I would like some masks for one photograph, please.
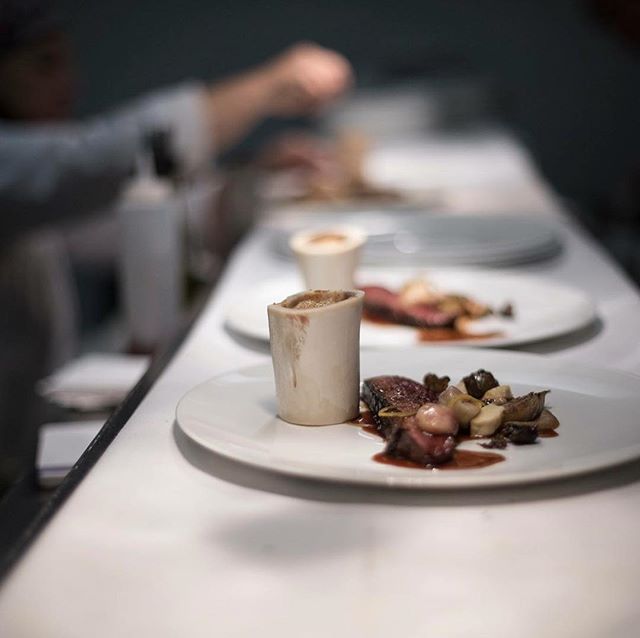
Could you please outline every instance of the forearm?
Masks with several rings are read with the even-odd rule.
[[[259,68],[213,85],[206,96],[206,108],[212,128],[213,137],[218,151],[228,148],[237,142],[245,135],[261,120],[270,115],[272,82],[268,75],[263,69]]]
[[[82,217],[113,204],[135,168],[136,158],[144,149],[144,138],[153,130],[166,130],[181,171],[190,172],[206,165],[211,156],[212,149],[208,120],[201,103],[206,91],[198,86],[186,86],[160,92],[132,103],[118,112],[83,123],[61,126],[5,126],[0,132],[0,208],[3,240],[36,226],[72,217]]]
[[[294,117],[315,114],[317,110],[339,96],[349,85],[352,79],[350,64],[338,54],[313,44],[303,43],[292,47],[259,67],[213,86],[209,91],[206,102],[215,142],[218,149],[224,149],[232,145],[248,132],[260,120],[271,116],[282,117]]]

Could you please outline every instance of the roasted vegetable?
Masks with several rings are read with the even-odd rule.
[[[470,424],[470,435],[476,437],[481,437],[492,436],[502,424],[502,419],[504,411],[504,407],[492,404],[481,407],[478,415],[471,419]]]
[[[440,394],[438,398],[439,402],[450,407],[453,403],[456,396],[459,396],[464,394],[458,387],[454,386],[449,386]]]
[[[463,380],[460,380],[454,387],[458,389],[463,393],[468,394],[468,393],[467,389]]]
[[[530,423],[522,423],[508,422],[500,429],[500,435],[513,443],[518,445],[534,443],[538,436],[538,428]]]
[[[531,392],[526,395],[519,397],[513,399],[504,404],[505,411],[504,416],[504,422],[513,421],[534,421],[539,417],[544,407],[545,396],[550,391],[546,390],[539,392]]]
[[[513,399],[513,394],[509,385],[499,385],[486,391],[482,398],[482,400],[488,403],[493,403],[499,405],[506,403],[509,400]]]
[[[559,422],[555,416],[548,410],[545,408],[537,419],[530,421],[505,421],[505,425],[524,426],[534,426],[539,430],[551,430],[556,428],[559,426]]]
[[[486,442],[480,443],[481,447],[488,449],[505,449],[508,444],[508,440],[503,436],[499,434],[495,434],[490,440]]]
[[[419,408],[414,418],[418,428],[424,431],[434,434],[450,434],[455,435],[458,431],[459,425],[452,409],[441,404],[435,403],[426,403]]]
[[[466,394],[461,393],[454,396],[451,401],[450,406],[457,420],[463,426],[468,426],[471,420],[479,414],[483,406],[480,401]]]
[[[551,411],[545,408],[542,411],[536,422],[537,430],[553,430],[559,427],[560,424],[559,421]]]
[[[490,389],[498,386],[499,384],[491,372],[489,372],[483,369],[480,369],[463,378],[467,393],[476,399],[480,399]]]
[[[440,377],[435,374],[431,373],[427,373],[424,377],[423,384],[429,389],[439,394],[445,390],[448,386],[451,377],[446,376]]]

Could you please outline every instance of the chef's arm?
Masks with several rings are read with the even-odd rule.
[[[179,174],[187,175],[207,167],[214,154],[234,144],[260,120],[267,117],[290,116],[311,113],[341,93],[350,84],[351,72],[348,63],[338,54],[312,44],[300,44],[260,66],[236,77],[212,85],[190,84],[155,93],[133,102],[119,111],[78,124],[60,125],[35,125],[5,124],[0,126],[0,242],[33,227],[67,218],[85,216],[113,204],[133,171],[150,133],[160,130],[164,133]]]
[[[213,137],[219,150],[224,149],[234,144],[258,122],[266,117],[286,117],[312,114],[345,91],[352,81],[351,67],[344,57],[335,52],[310,43],[302,43],[294,46],[262,65],[250,71],[216,84],[211,88],[207,97],[207,108],[213,127]]]

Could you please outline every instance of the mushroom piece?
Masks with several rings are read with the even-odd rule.
[[[429,389],[439,394],[443,392],[448,386],[451,377],[446,376],[440,377],[433,373],[427,373],[424,377],[423,384]]]
[[[483,401],[501,405],[505,403],[509,400],[513,399],[513,394],[509,385],[499,385],[486,391],[482,398]]]
[[[482,398],[485,393],[490,389],[498,386],[499,384],[491,372],[489,372],[483,369],[480,369],[463,378],[467,393],[477,399]]]
[[[559,427],[560,423],[556,416],[552,412],[546,408],[544,408],[541,413],[536,422],[537,430],[553,430]]]
[[[558,419],[547,409],[543,409],[543,410],[537,419],[529,421],[524,420],[520,421],[505,421],[505,426],[511,425],[520,427],[521,426],[534,426],[539,430],[551,430],[556,429],[559,425]]]
[[[505,424],[508,421],[534,421],[539,417],[544,407],[545,396],[550,391],[547,390],[539,392],[531,392],[526,395],[512,399],[503,405],[505,410],[504,417]]]
[[[538,428],[532,422],[506,422],[500,432],[501,435],[512,443],[519,445],[526,444],[530,444],[535,442],[538,436]]]

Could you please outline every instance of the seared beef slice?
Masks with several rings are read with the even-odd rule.
[[[373,414],[378,428],[388,442],[384,454],[396,457],[405,458],[423,465],[427,465],[443,463],[452,457],[455,446],[455,440],[452,436],[431,434],[423,431],[416,426],[413,416],[393,416],[389,417],[379,416],[379,412],[385,408],[392,409],[400,413],[415,413],[419,407],[425,403],[437,401],[437,394],[419,383],[407,378],[398,376],[378,376],[363,381],[363,399]]]

